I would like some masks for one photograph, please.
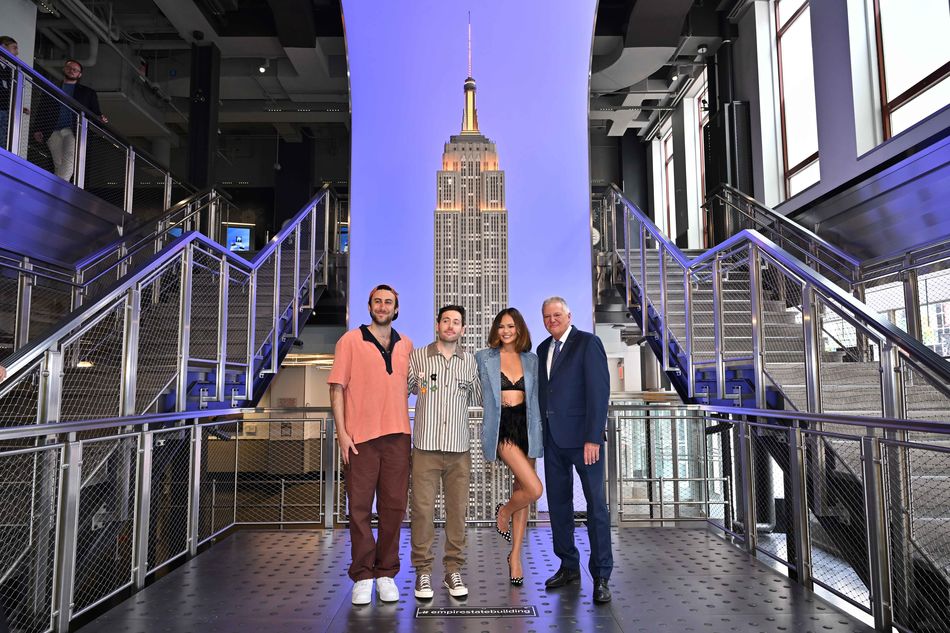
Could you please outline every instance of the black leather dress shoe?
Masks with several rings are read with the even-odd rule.
[[[608,584],[608,579],[604,578],[594,578],[594,586],[593,601],[598,604],[610,603],[612,596]]]
[[[556,573],[545,581],[545,588],[558,588],[580,579],[580,571],[568,569],[561,567]]]

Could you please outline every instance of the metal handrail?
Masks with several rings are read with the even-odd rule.
[[[727,183],[722,183],[714,195],[763,229],[771,229],[774,224],[779,227],[775,232],[777,239],[771,238],[784,248],[791,246],[796,250],[800,250],[793,242],[783,239],[782,230],[786,230],[806,243],[815,247],[817,253],[828,254],[845,265],[850,275],[846,276],[833,268],[831,269],[851,284],[857,283],[860,279],[861,262],[855,257],[831,243],[812,231],[770,208]],[[766,218],[764,221],[734,204],[724,196],[723,192],[740,200]],[[712,200],[708,200],[703,206],[708,215]],[[808,253],[814,257],[815,253]]]
[[[210,187],[177,203],[159,216],[138,222],[125,231],[125,235],[79,260],[71,268],[61,268],[8,249],[0,257],[0,267],[15,271],[20,278],[30,280],[42,278],[71,289],[72,293],[70,308],[75,309],[92,299],[90,289],[103,278],[110,277],[117,279],[131,260],[147,248],[157,251],[166,244],[170,232],[174,229],[184,229],[199,225],[213,240],[219,236],[221,218],[228,213],[221,213],[220,206],[231,207],[230,197],[226,192]],[[29,333],[20,332],[20,328],[29,328],[31,318],[22,318],[16,324],[17,332],[13,333],[21,348],[29,339]],[[16,311],[28,316],[31,312],[31,293],[27,292],[17,297]],[[208,219],[204,223],[200,220],[206,211]]]
[[[15,150],[19,142],[21,118],[23,111],[23,76],[28,77],[31,83],[40,87],[79,117],[79,123],[82,128],[85,122],[92,122],[97,129],[106,135],[119,146],[125,149],[131,158],[141,158],[166,175],[166,189],[170,188],[170,183],[175,182],[184,187],[188,188],[182,179],[176,177],[170,170],[158,168],[159,162],[147,152],[134,147],[131,143],[107,124],[102,123],[100,117],[66,94],[54,83],[17,57],[0,46],[0,66],[9,65],[14,74],[12,78],[14,86],[11,96],[12,103],[21,106],[10,109],[8,124],[14,132],[10,136],[14,141],[14,145],[9,148],[10,152],[16,154]],[[76,164],[77,169],[83,162],[82,157],[85,153],[85,146],[77,143],[77,150],[81,158]],[[0,130],[0,134],[7,135],[8,129]]]
[[[687,276],[711,264],[718,268],[721,258],[738,249],[751,248],[780,264],[801,284],[822,299],[828,302],[878,340],[883,349],[892,348],[900,355],[910,359],[917,365],[927,369],[931,377],[945,384],[950,384],[950,363],[896,326],[871,311],[868,307],[817,271],[809,267],[756,230],[744,230],[695,258],[689,258],[671,241],[661,231],[646,214],[624,196],[619,187],[611,186],[611,192],[624,207],[625,248],[618,253],[625,261],[628,283],[634,273],[631,251],[641,251],[639,266],[641,279],[645,278],[647,239],[652,239],[657,243],[661,270],[665,270],[664,254],[668,255],[683,268]],[[650,333],[648,304],[658,305],[663,328],[656,333],[666,337],[670,335],[666,323],[667,308],[663,301],[667,284],[661,274],[661,300],[658,304],[655,298],[648,299],[645,287],[640,295],[643,334]],[[639,243],[631,248],[633,236],[627,235],[631,219],[640,225]],[[885,376],[886,380],[897,380],[896,367]],[[668,369],[668,346],[664,344],[664,369]],[[722,357],[717,358],[718,374],[722,376]],[[895,401],[899,385],[890,384]],[[695,378],[691,372],[687,372],[691,388]],[[713,309],[721,314],[722,307],[714,302]],[[687,326],[687,338],[691,338],[691,328]],[[753,327],[762,327],[754,319]],[[690,349],[690,341],[685,341],[686,347]],[[761,286],[753,290],[761,293]],[[628,288],[627,299],[631,296]]]

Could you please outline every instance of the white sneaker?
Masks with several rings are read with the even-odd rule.
[[[371,603],[373,588],[373,579],[366,579],[364,580],[356,581],[353,587],[351,600],[353,605],[365,605]]]
[[[389,577],[379,577],[377,580],[377,591],[380,600],[384,602],[397,602],[399,599],[399,592],[393,578]]]

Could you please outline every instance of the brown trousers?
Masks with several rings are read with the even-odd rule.
[[[352,562],[348,572],[349,577],[355,581],[381,577],[394,577],[400,569],[399,552],[400,528],[407,508],[411,441],[409,434],[390,434],[355,445],[359,454],[350,454],[349,465],[344,468],[349,509]],[[374,496],[378,518],[378,531],[375,540],[371,527],[371,518]]]
[[[460,571],[465,562],[466,530],[466,512],[468,508],[471,467],[470,452],[458,453],[422,450],[414,448],[412,454],[411,547],[411,561],[417,573],[432,573],[434,530],[434,508],[440,481],[443,485],[445,513],[445,531],[446,539],[443,563],[445,574]]]

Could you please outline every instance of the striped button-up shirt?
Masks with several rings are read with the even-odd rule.
[[[410,354],[410,369],[408,379],[409,392],[417,395],[413,428],[413,443],[415,448],[428,451],[465,452],[470,449],[470,439],[468,407],[481,405],[481,388],[474,355],[457,347],[455,353],[448,359],[439,352],[435,342],[423,348],[417,348]]]

